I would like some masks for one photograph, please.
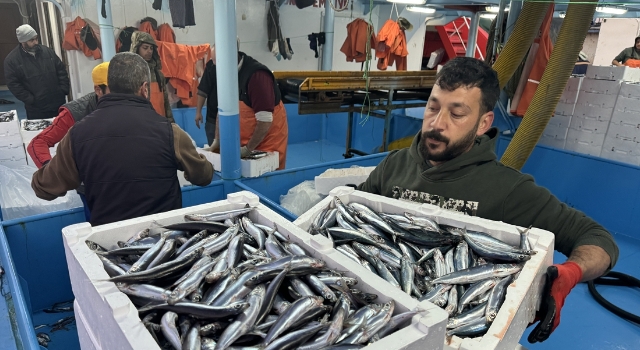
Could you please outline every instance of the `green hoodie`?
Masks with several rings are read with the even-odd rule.
[[[450,161],[437,166],[430,165],[420,153],[418,146],[421,141],[421,133],[417,134],[409,148],[391,152],[376,168],[365,182],[358,187],[359,190],[398,199],[433,204],[445,209],[461,212],[465,214],[525,227],[531,226],[549,231],[555,234],[555,249],[568,256],[572,250],[581,245],[594,245],[603,248],[611,258],[611,267],[615,266],[618,256],[618,248],[610,234],[601,226],[583,213],[562,203],[545,188],[536,185],[533,178],[497,161],[494,151],[498,133],[497,128],[492,128],[484,135],[477,138],[471,150]]]

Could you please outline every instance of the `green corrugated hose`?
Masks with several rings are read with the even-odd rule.
[[[574,68],[575,63],[591,23],[596,8],[597,0],[572,0],[567,8],[566,15],[563,22],[555,45],[538,87],[518,129],[502,157],[501,163],[519,170],[523,167],[538,141],[552,116],[563,91]],[[584,4],[588,2],[593,4]]]
[[[547,2],[525,2],[515,24],[514,29],[493,66],[498,74],[500,85],[500,89],[504,88],[507,83],[524,58],[539,31],[540,26],[546,14],[548,8],[550,4]]]

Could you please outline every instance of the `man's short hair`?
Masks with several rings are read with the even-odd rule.
[[[640,42],[640,36],[639,36],[637,37],[636,37],[634,41],[634,45],[635,45],[639,44],[637,43]]]
[[[461,87],[469,88],[478,87],[481,91],[481,104],[480,113],[481,115],[494,109],[500,94],[499,82],[497,72],[484,62],[475,58],[469,57],[456,57],[445,64],[436,76],[436,84],[442,89],[448,91],[453,91]]]
[[[141,56],[131,52],[123,52],[115,55],[110,62],[108,72],[108,85],[111,93],[133,94],[137,94],[141,86],[146,82],[150,83],[150,72],[148,64]]]

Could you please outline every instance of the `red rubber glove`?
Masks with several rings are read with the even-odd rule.
[[[556,264],[548,267],[546,275],[546,282],[543,293],[541,305],[536,318],[540,320],[538,324],[533,330],[528,337],[529,343],[543,342],[548,339],[551,333],[556,329],[560,322],[560,314],[566,298],[570,292],[582,278],[583,273],[579,265],[570,261],[560,264]]]

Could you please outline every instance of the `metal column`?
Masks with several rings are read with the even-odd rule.
[[[228,180],[239,179],[241,175],[240,150],[239,96],[238,83],[238,56],[235,0],[214,0],[214,23],[216,50],[216,62],[217,84],[221,162],[221,173],[223,179]]]
[[[478,30],[479,26],[480,12],[475,12],[471,18],[469,29],[468,39],[466,49],[466,57],[475,57]]]
[[[505,33],[504,40],[505,44],[512,33],[515,26],[516,21],[519,16],[522,9],[523,1],[514,0],[510,2],[510,8],[507,19],[507,23]]]
[[[332,68],[334,29],[334,25],[335,13],[329,2],[334,0],[327,0],[325,3],[324,27],[325,37],[325,44],[323,45],[322,56],[322,71],[330,71]]]
[[[97,0],[98,22],[100,29],[100,34],[102,57],[104,62],[110,61],[115,54],[115,38],[113,22],[113,17],[112,17],[110,0]],[[102,14],[103,10],[103,2],[104,4],[104,11],[106,15],[106,19]]]

